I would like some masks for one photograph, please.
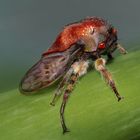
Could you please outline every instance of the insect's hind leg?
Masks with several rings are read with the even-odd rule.
[[[73,89],[75,84],[76,84],[76,82],[80,76],[84,75],[86,73],[88,66],[88,62],[84,61],[79,61],[81,62],[76,62],[72,65],[73,73],[71,75],[69,81],[68,79],[68,83],[64,93],[63,99],[60,110],[60,114],[61,124],[63,129],[63,133],[68,132],[69,132],[69,131],[66,126],[64,117],[64,113],[66,105],[67,102],[71,92],[72,92]]]
[[[104,78],[108,85],[111,87],[115,94],[118,99],[119,102],[123,97],[121,97],[116,87],[114,80],[112,79],[112,75],[111,74],[105,67],[105,59],[101,58],[100,58],[96,60],[95,63],[95,67],[97,71],[99,71]]]

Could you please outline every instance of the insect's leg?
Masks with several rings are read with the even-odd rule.
[[[118,99],[119,102],[122,98],[117,90],[114,80],[112,79],[112,75],[111,74],[105,67],[105,59],[101,58],[100,58],[96,60],[95,63],[95,67],[97,71],[99,71],[104,78],[108,85],[111,87],[115,94]]]
[[[49,103],[53,106],[54,106],[58,98],[62,95],[64,88],[67,83],[70,76],[72,72],[71,69],[65,74],[65,75],[62,80],[58,86],[57,91],[56,89],[55,94],[51,103]]]
[[[112,53],[111,52],[107,54],[108,60],[108,61],[113,59]]]
[[[67,132],[69,131],[66,126],[64,118],[64,113],[66,104],[71,92],[72,92],[73,89],[75,84],[79,77],[85,74],[87,70],[88,66],[88,62],[84,61],[80,61],[82,62],[75,62],[75,64],[73,64],[72,69],[73,67],[73,71],[72,75],[71,75],[64,93],[63,99],[60,110],[60,114],[61,124],[63,129],[63,133]]]
[[[112,54],[113,54],[113,52],[117,49],[116,42],[115,44],[111,45],[108,50],[107,53],[107,57],[108,57],[107,61],[113,60],[113,58],[114,58]]]
[[[124,48],[119,44],[117,44],[117,47],[120,53],[123,54],[127,54],[128,52],[124,49],[126,48]]]
[[[65,87],[65,79],[63,79],[60,83],[56,91],[55,92],[54,96],[50,104],[50,105],[55,106],[56,101],[58,98],[59,97],[60,97],[63,91],[64,85]]]
[[[76,82],[78,78],[78,74],[72,74],[72,76],[71,76],[65,91],[64,93],[63,100],[61,105],[60,112],[61,124],[63,129],[63,133],[68,132],[69,131],[66,126],[64,118],[64,112],[67,101],[71,92],[72,92],[74,85]]]

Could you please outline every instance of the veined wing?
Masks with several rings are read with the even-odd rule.
[[[37,91],[40,89],[47,87],[64,75],[65,73],[68,69],[78,54],[81,50],[82,49],[81,46],[78,47],[75,45],[73,46],[64,52],[53,53],[42,57],[31,69],[29,69],[23,78],[20,84],[20,91],[24,93],[28,92],[32,92]]]

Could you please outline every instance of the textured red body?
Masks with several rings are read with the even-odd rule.
[[[72,45],[77,42],[80,38],[88,36],[89,30],[93,31],[92,30],[93,28],[97,28],[95,29],[99,31],[97,32],[100,32],[100,28],[103,27],[107,27],[108,25],[108,23],[104,20],[100,18],[94,17],[90,18],[87,18],[83,20],[82,21],[67,25],[63,30],[58,36],[53,44],[47,51],[43,53],[43,56],[46,55],[57,52],[62,52],[71,47],[71,45]]]

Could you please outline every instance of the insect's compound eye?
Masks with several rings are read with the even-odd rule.
[[[104,49],[106,47],[104,42],[101,43],[100,42],[98,48],[100,49]]]

